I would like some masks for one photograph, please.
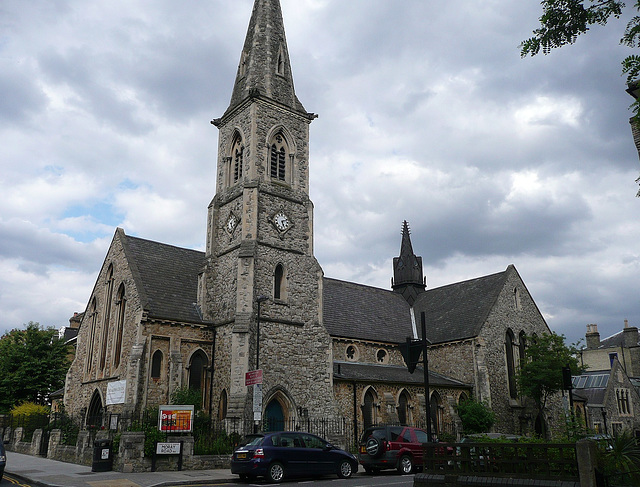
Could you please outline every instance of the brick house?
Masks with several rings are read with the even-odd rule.
[[[326,278],[313,253],[313,205],[309,197],[309,125],[317,115],[307,112],[295,94],[279,0],[256,0],[241,56],[230,105],[222,117],[211,122],[220,130],[215,194],[208,210],[205,253],[129,236],[117,228],[82,318],[75,359],[67,375],[64,400],[67,411],[84,414],[86,420],[107,422],[107,414],[132,414],[170,401],[171,393],[182,386],[201,390],[204,410],[221,419],[263,420],[286,426],[302,419],[341,418],[362,425],[386,422],[420,423],[426,420],[422,373],[408,374],[397,345],[408,337],[419,338],[415,318],[425,312],[429,341],[431,417],[437,433],[456,421],[455,404],[472,396],[487,402],[497,414],[496,432],[521,433],[559,421],[558,408],[539,418],[515,390],[514,375],[528,335],[550,331],[516,269],[510,265],[503,272],[433,289],[426,289],[421,258],[413,253],[408,224],[404,222],[400,254],[394,260],[392,289],[387,290]],[[264,379],[258,394],[244,384],[246,372],[261,368]]]

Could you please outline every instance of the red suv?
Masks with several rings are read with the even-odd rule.
[[[411,474],[416,467],[421,467],[423,463],[423,455],[422,444],[427,442],[427,433],[423,430],[411,427],[395,426],[381,426],[367,428],[361,437],[358,456],[359,462],[364,468],[367,473],[376,473],[384,469],[396,469],[403,474]]]

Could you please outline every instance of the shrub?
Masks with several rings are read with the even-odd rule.
[[[463,426],[463,430],[465,434],[470,434],[488,432],[494,424],[495,416],[486,404],[472,400],[468,400],[460,403],[457,407],[457,411]]]

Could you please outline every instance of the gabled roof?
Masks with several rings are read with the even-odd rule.
[[[600,344],[597,348],[601,349],[617,347],[623,347],[625,339],[624,336],[624,330],[623,330],[611,336],[601,340]],[[637,333],[638,337],[636,340],[636,344],[640,344],[640,333]]]
[[[424,373],[422,368],[418,367],[413,374],[409,373],[405,366],[384,365],[360,363],[356,363],[341,361],[334,361],[333,369],[335,379],[347,380],[384,382],[396,384],[419,385],[424,384]],[[429,380],[430,386],[471,388],[471,385],[462,382],[434,372],[429,370]]]
[[[204,252],[181,248],[161,243],[125,235],[123,230],[118,229],[120,237],[132,271],[141,299],[143,307],[148,313],[149,317],[189,323],[202,323],[203,320],[197,308],[197,295],[198,275],[203,268],[205,256]]]
[[[412,337],[412,326],[409,306],[401,295],[392,291],[334,279],[324,278],[323,283],[323,322],[329,334],[334,337],[350,338],[392,343],[404,342],[407,337]]]
[[[324,277],[323,304],[324,323],[329,334],[335,337],[360,339],[393,343],[403,342],[413,334],[410,307],[400,294],[387,290]],[[424,310],[427,329],[427,338],[434,344],[474,337],[478,335],[505,284],[510,272],[517,272],[511,264],[505,271],[498,273],[428,290],[420,294],[414,306],[416,328],[420,334],[420,313]]]
[[[477,336],[486,320],[506,282],[509,272],[517,272],[511,264],[505,271],[490,275],[448,285],[428,290],[420,295],[414,306],[415,310],[416,321],[420,323],[420,313],[424,311],[427,331],[427,337],[433,344],[469,338]],[[420,325],[417,330],[420,334]]]

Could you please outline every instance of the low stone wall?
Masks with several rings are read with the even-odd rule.
[[[580,482],[576,481],[542,480],[524,479],[520,478],[516,479],[469,476],[446,475],[424,474],[416,474],[414,478],[414,487],[431,487],[435,486],[442,487],[504,487],[508,486],[527,487],[580,487]]]
[[[79,432],[76,445],[62,445],[62,431],[56,428],[50,432],[49,438],[47,458],[65,462],[91,466],[93,462],[94,441],[105,439],[113,441],[113,432],[106,430],[100,430],[96,432],[83,431]],[[127,473],[136,472],[148,472],[152,470],[152,458],[144,457],[144,448],[145,436],[143,432],[125,432],[121,434],[118,452],[113,452],[113,470]],[[182,470],[226,469],[230,468],[230,455],[194,455],[194,437],[169,437],[167,441],[183,442],[183,449]],[[23,428],[16,428],[14,432],[9,427],[0,429],[0,438],[4,441],[8,441],[7,450],[35,456],[39,455],[43,435],[41,430],[35,430],[31,442],[23,442]],[[157,455],[155,467],[156,471],[178,471],[178,456],[174,455],[169,456]]]

